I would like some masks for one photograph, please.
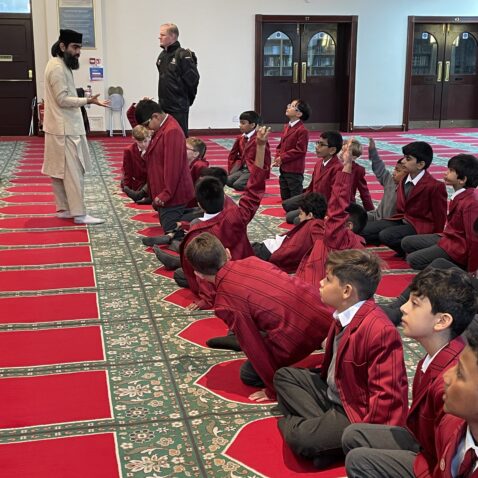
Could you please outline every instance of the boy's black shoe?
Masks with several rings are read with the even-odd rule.
[[[153,246],[153,249],[157,258],[164,266],[168,270],[174,270],[182,266],[181,265],[179,256],[175,256],[167,253],[161,249],[157,246]]]
[[[221,337],[215,337],[207,340],[206,343],[208,347],[216,349],[221,349],[237,351],[242,351],[240,346],[235,335],[228,335]]]
[[[147,237],[143,237],[142,239],[142,243],[147,246],[162,245],[169,244],[171,241],[171,236],[169,235],[160,235],[162,236]]]
[[[179,253],[181,241],[174,239],[173,239],[170,244],[169,248],[168,249],[177,253]]]
[[[139,200],[143,199],[145,196],[145,194],[143,190],[136,191],[124,185],[123,190],[127,196],[131,199],[136,202]]]

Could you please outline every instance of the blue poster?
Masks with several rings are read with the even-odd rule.
[[[98,81],[103,80],[104,76],[102,67],[90,67],[90,81]]]

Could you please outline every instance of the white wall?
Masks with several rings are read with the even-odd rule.
[[[190,128],[230,128],[236,126],[233,117],[254,106],[254,90],[255,14],[276,15],[359,15],[358,32],[355,109],[354,125],[358,126],[373,125],[401,125],[402,117],[408,16],[478,16],[478,0],[462,0],[454,5],[448,0],[402,0],[397,2],[378,0],[260,0],[243,0],[239,2],[224,0],[138,0],[95,0],[97,51],[85,50],[80,70],[77,74],[77,86],[87,85],[88,61],[89,56],[102,57],[105,68],[105,83],[93,86],[97,92],[105,93],[106,86],[123,85],[127,105],[144,96],[157,97],[157,73],[155,61],[160,50],[157,38],[160,24],[170,21],[179,25],[181,45],[195,51],[198,57],[201,77],[197,99],[190,112]],[[35,55],[37,76],[41,76],[48,57],[46,53],[58,36],[57,0],[33,0],[33,14],[35,34]],[[43,89],[42,80],[37,78],[38,94],[41,99]],[[90,115],[102,114],[96,106],[90,110]]]

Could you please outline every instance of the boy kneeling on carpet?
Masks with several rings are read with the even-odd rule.
[[[245,384],[265,389],[250,395],[251,400],[262,401],[275,396],[272,381],[275,371],[281,367],[291,365],[303,359],[320,347],[327,334],[332,318],[330,309],[322,303],[318,290],[294,276],[290,276],[273,265],[254,256],[238,260],[231,260],[231,254],[224,247],[217,237],[209,233],[202,233],[190,241],[185,250],[185,256],[199,278],[213,284],[216,292],[214,302],[215,314],[224,321],[229,328],[236,336],[240,346],[248,358],[241,368],[240,377]],[[395,333],[395,328],[386,320]]]
[[[343,432],[350,423],[363,422],[404,426],[408,405],[408,387],[400,335],[382,310],[375,303],[373,297],[381,277],[381,261],[377,256],[365,250],[330,251],[326,264],[326,275],[320,283],[320,295],[323,303],[335,309],[326,344],[325,356],[321,368],[313,370],[288,367],[280,369],[275,375],[274,382],[279,408],[285,416],[278,423],[285,440],[295,453],[313,460],[316,467],[322,469],[343,458],[341,442]]]

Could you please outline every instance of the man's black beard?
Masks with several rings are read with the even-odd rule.
[[[73,70],[79,69],[79,61],[78,57],[72,55],[65,51],[64,54],[63,59],[67,67],[68,67]]]

